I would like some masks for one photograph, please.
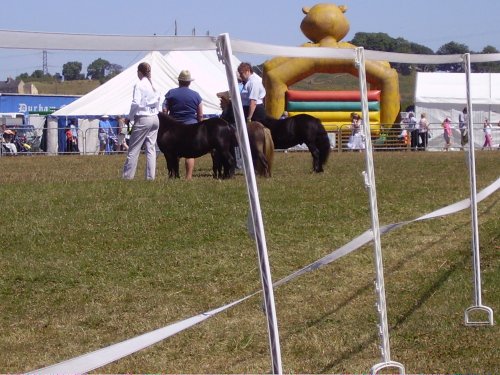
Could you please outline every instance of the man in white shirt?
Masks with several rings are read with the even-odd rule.
[[[266,114],[264,104],[264,100],[266,93],[261,77],[254,73],[252,67],[249,63],[241,63],[238,67],[238,72],[243,83],[243,86],[240,93],[244,112],[247,122],[252,121],[257,121],[261,122],[266,118]]]

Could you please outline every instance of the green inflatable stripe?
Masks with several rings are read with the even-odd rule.
[[[361,102],[322,102],[292,101],[287,102],[287,111],[362,111]],[[376,101],[370,101],[368,104],[369,111],[380,111],[380,103]]]

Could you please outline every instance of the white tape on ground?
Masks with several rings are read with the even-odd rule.
[[[60,363],[30,372],[34,374],[46,374],[83,373],[91,371],[115,361],[150,346],[193,326],[250,298],[260,293],[259,291],[224,306],[200,314],[136,337]],[[348,254],[370,242],[373,238],[372,230],[368,230],[345,245],[313,263],[274,283],[274,287],[282,285],[306,273],[320,268]],[[466,199],[437,210],[413,220],[387,225],[380,228],[382,235],[410,223],[449,215],[470,207],[470,199]],[[477,203],[483,200],[500,188],[500,177],[496,181],[477,194]]]
[[[30,372],[34,374],[72,374],[85,373],[96,369],[150,346],[193,326],[223,311],[240,303],[258,293],[253,294],[218,308],[175,323],[170,325],[127,340],[68,360],[57,364]]]

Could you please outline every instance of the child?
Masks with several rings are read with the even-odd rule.
[[[452,135],[451,128],[451,119],[448,117],[446,117],[442,124],[443,130],[443,136],[445,141],[445,145],[444,150],[447,151],[448,151],[451,144],[451,133]]]
[[[487,146],[491,151],[492,149],[492,128],[487,118],[485,118],[483,125],[483,129],[485,137],[485,140],[482,149],[484,150]]]

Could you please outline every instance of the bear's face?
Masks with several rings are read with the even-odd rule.
[[[302,10],[306,15],[302,21],[300,27],[305,36],[313,42],[316,43],[327,37],[331,37],[338,41],[340,41],[349,31],[349,22],[343,13],[348,9],[344,6],[338,6],[335,4],[330,4],[323,3],[315,5],[311,8],[305,6]]]

